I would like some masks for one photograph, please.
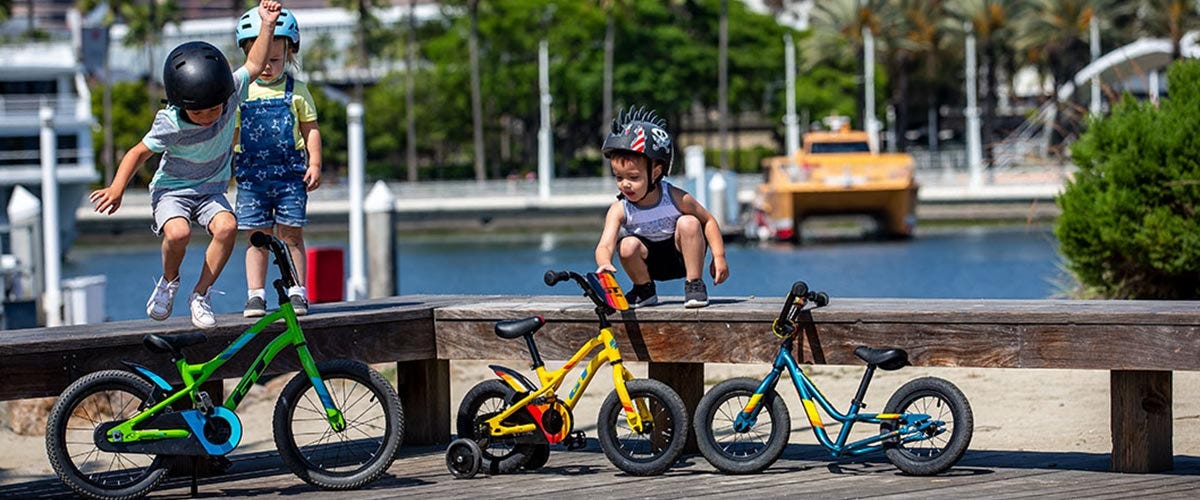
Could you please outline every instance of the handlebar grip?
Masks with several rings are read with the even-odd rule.
[[[250,238],[250,242],[254,247],[258,247],[260,248],[269,246],[271,242],[272,237],[263,232],[254,232]]]
[[[817,292],[811,296],[810,300],[811,300],[815,303],[817,307],[822,307],[826,306],[829,302],[829,295],[825,292]]]
[[[567,272],[548,270],[544,276],[544,281],[547,286],[554,286],[558,283],[570,279],[570,274]]]
[[[809,290],[808,286],[805,282],[801,281],[796,281],[792,286],[791,290],[791,294],[797,297],[803,297],[807,295]]]

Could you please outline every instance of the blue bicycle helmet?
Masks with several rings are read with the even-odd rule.
[[[282,9],[276,22],[273,36],[278,37],[287,37],[291,42],[291,52],[297,53],[300,45],[300,34],[298,24],[294,15],[287,9]],[[257,38],[261,24],[261,18],[258,13],[258,7],[247,10],[239,19],[236,29],[236,43],[240,47],[245,40],[252,40]]]

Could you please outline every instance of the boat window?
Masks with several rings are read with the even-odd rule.
[[[811,154],[817,154],[840,153],[870,153],[868,142],[825,142],[823,143],[813,143],[811,146]]]

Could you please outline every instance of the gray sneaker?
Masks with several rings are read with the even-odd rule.
[[[699,308],[709,305],[706,287],[703,280],[687,280],[685,283],[685,299],[684,308]]]
[[[308,310],[308,301],[302,295],[290,295],[289,300],[297,316],[303,316],[307,314]]]
[[[249,298],[245,303],[243,315],[247,318],[263,317],[266,313],[266,306],[264,298],[255,296]]]

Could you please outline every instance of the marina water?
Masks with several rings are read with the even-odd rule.
[[[794,280],[802,280],[834,297],[1040,299],[1059,296],[1071,283],[1062,271],[1062,261],[1051,228],[1043,226],[923,228],[917,237],[906,241],[819,240],[799,246],[780,244],[730,243],[725,247],[731,273],[728,282],[713,288],[706,263],[705,278],[711,297],[783,297]],[[490,294],[525,295],[578,294],[572,287],[547,288],[541,277],[549,269],[583,272],[595,270],[593,254],[598,232],[555,233],[400,235],[397,268],[400,294]],[[160,246],[154,239],[134,244],[123,242],[79,244],[71,250],[64,268],[64,277],[107,275],[106,308],[109,320],[146,319],[145,302],[161,270]],[[217,313],[240,313],[246,298],[244,260],[246,243],[242,237],[214,289],[213,306]],[[187,297],[196,281],[208,238],[196,238],[189,248],[181,271],[182,281],[173,316],[187,318]],[[682,279],[658,284],[659,296],[682,296]],[[317,236],[310,238],[309,245],[347,247],[346,239]],[[617,276],[624,289],[630,288],[627,275]],[[272,265],[268,280],[273,280],[277,271]],[[274,293],[268,290],[269,304],[274,303]]]

